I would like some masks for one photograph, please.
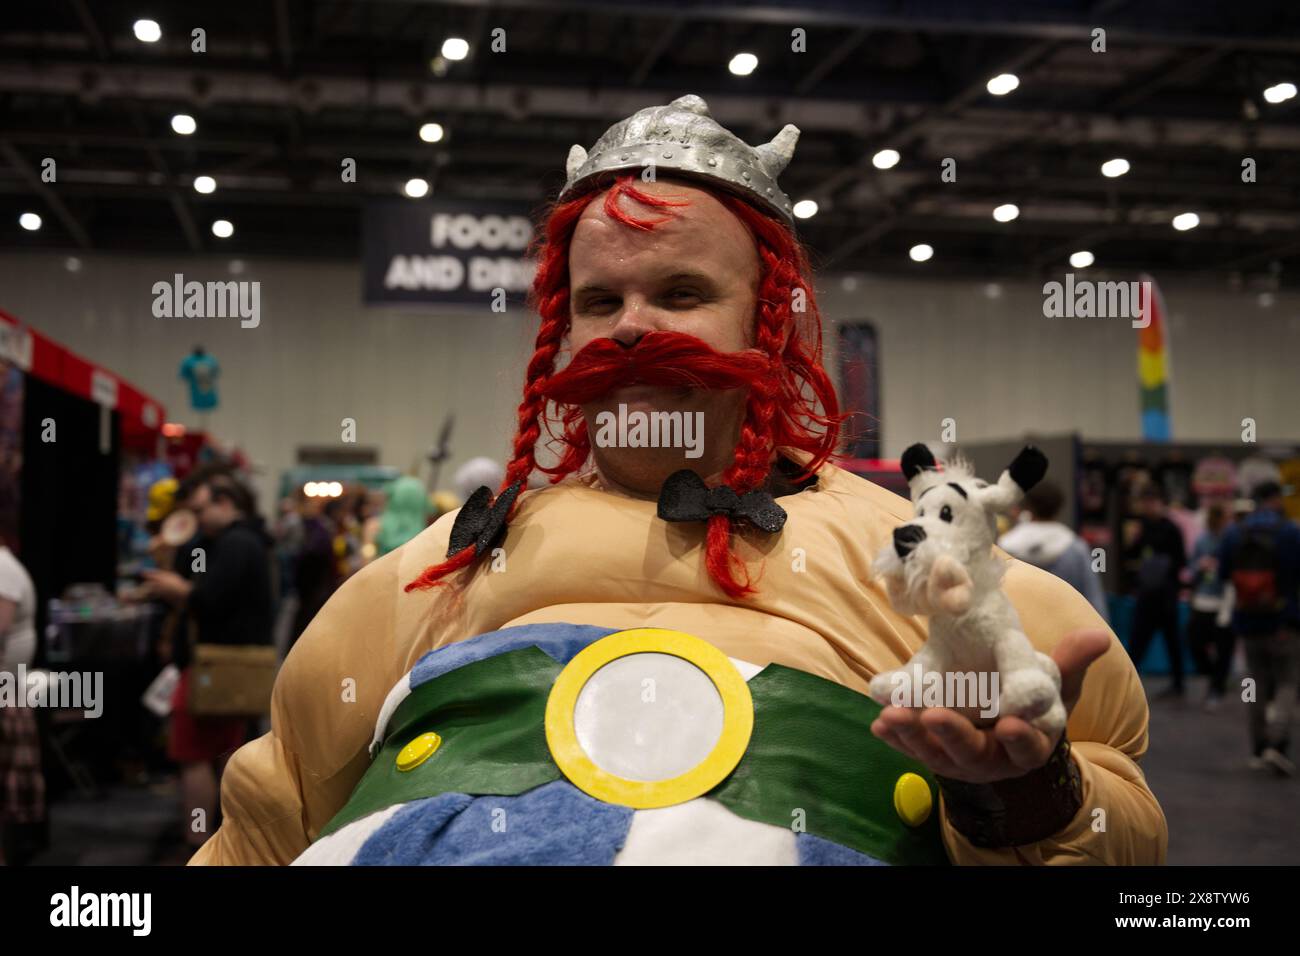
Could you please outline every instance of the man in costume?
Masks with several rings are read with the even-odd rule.
[[[1059,665],[1068,731],[1054,741],[1013,716],[981,728],[948,708],[880,707],[865,696],[870,677],[905,662],[926,638],[923,621],[894,612],[870,561],[912,513],[908,502],[832,465],[841,415],[820,358],[820,321],[807,262],[791,230],[790,202],[775,181],[793,155],[797,128],[753,149],[714,122],[700,97],[687,96],[616,123],[589,152],[575,145],[567,162],[568,182],[543,226],[533,301],[541,320],[504,480],[349,580],[322,610],[284,664],[273,700],[273,732],[239,750],[225,771],[222,826],[194,863],[398,862],[1160,863],[1165,856],[1165,820],[1136,763],[1147,747],[1146,699],[1129,659],[1085,599],[1046,572],[1013,561],[1004,584],[1031,641]],[[610,427],[611,414],[701,424],[700,455]],[[551,476],[550,487],[526,490],[535,471]]]

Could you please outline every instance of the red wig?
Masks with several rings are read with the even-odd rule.
[[[754,333],[755,347],[769,358],[777,372],[750,389],[740,437],[731,466],[723,474],[722,480],[740,495],[765,485],[776,448],[799,449],[810,456],[800,478],[813,474],[835,453],[842,421],[834,388],[821,363],[821,318],[816,303],[806,254],[787,226],[728,193],[716,191],[712,194],[749,229],[761,260]],[[534,470],[546,472],[554,483],[583,469],[591,456],[590,437],[579,405],[557,406],[553,416],[544,394],[570,323],[569,248],[578,221],[598,192],[553,206],[543,225],[538,246],[538,263],[530,302],[541,318],[534,354],[528,364],[511,457],[499,493],[518,481],[523,487]],[[633,175],[619,178],[604,194],[603,210],[612,219],[631,229],[650,230],[672,216],[668,208],[685,204],[637,190]],[[747,596],[755,591],[744,564],[731,553],[731,518],[714,514],[707,522],[705,563],[712,580],[733,600]],[[469,565],[478,556],[472,546],[427,569],[406,587],[407,591],[433,586],[449,573]],[[559,463],[546,468],[535,461],[535,450],[543,429],[559,450]],[[666,214],[654,219],[636,218],[621,207],[623,197]],[[506,521],[519,505],[516,498]]]

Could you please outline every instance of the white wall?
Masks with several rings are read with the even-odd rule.
[[[886,454],[897,455],[914,440],[938,438],[942,418],[955,418],[959,441],[1011,438],[1030,430],[1042,433],[1076,431],[1093,440],[1141,438],[1136,355],[1138,333],[1125,318],[1044,318],[1042,284],[998,282],[1000,298],[988,298],[984,282],[856,278],[856,288],[846,292],[843,277],[822,280],[820,297],[824,313],[837,322],[866,317],[876,324],[880,338],[882,414]],[[1270,307],[1259,306],[1256,294],[1230,291],[1223,282],[1198,282],[1180,278],[1159,284],[1168,311],[1173,437],[1186,441],[1239,441],[1244,416],[1256,419],[1259,441],[1300,441],[1300,294],[1278,294]]]
[[[201,344],[221,363],[220,408],[209,415],[209,429],[223,440],[239,444],[263,470],[258,491],[265,509],[284,469],[295,464],[298,446],[339,444],[342,418],[357,420],[357,445],[378,447],[382,462],[406,470],[417,464],[434,444],[445,412],[455,409],[454,458],[442,468],[447,484],[456,465],[479,454],[504,458],[529,346],[524,314],[454,313],[363,308],[358,268],[350,265],[248,260],[243,274],[230,276],[226,260],[159,260],[130,257],[83,257],[82,270],[72,275],[63,267],[63,257],[0,257],[0,308],[123,376],[165,404],[170,419],[197,427],[199,417],[188,408],[188,388],[178,377],[178,365],[195,344]],[[152,316],[153,283],[170,280],[176,271],[189,280],[260,280],[262,320],[257,328],[241,328],[238,319],[159,319]]]
[[[166,404],[171,419],[196,424],[176,368],[195,343],[202,343],[222,363],[221,405],[209,425],[220,438],[239,443],[264,470],[259,489],[265,504],[300,445],[336,443],[345,416],[358,422],[358,444],[379,447],[382,462],[407,470],[432,446],[445,411],[455,410],[454,456],[443,476],[471,456],[506,456],[535,321],[522,313],[373,309],[362,307],[357,265],[248,259],[245,273],[231,277],[225,259],[84,256],[80,272],[67,272],[62,255],[0,255],[0,307],[133,382]],[[838,276],[820,281],[823,310],[833,322],[870,318],[880,331],[884,453],[894,456],[914,440],[938,437],[942,418],[956,418],[960,442],[1075,429],[1094,439],[1139,437],[1135,330],[1123,319],[1045,319],[1040,284],[1001,282],[1001,298],[987,298],[983,283],[858,277],[851,291]],[[1177,439],[1236,441],[1245,415],[1258,420],[1260,440],[1300,441],[1300,419],[1295,410],[1300,374],[1300,294],[1279,295],[1271,309],[1219,285],[1178,280],[1162,286],[1170,317],[1173,363],[1173,421]],[[189,280],[260,280],[262,324],[242,330],[237,319],[157,319],[152,314],[152,286],[179,271]],[[827,366],[835,373],[835,333],[827,334]]]

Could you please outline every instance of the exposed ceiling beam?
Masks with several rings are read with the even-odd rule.
[[[199,231],[189,208],[177,185],[169,165],[158,148],[149,138],[146,118],[138,103],[134,102],[130,103],[132,120],[136,127],[138,135],[146,141],[145,152],[156,170],[162,178],[163,187],[188,245],[192,251],[202,251],[203,245]]]
[[[111,54],[107,40],[97,24],[86,0],[71,0],[73,7],[91,46],[101,61],[108,61]]]
[[[294,55],[288,0],[274,0],[276,43],[282,67],[286,75],[292,71]]]
[[[87,104],[115,98],[173,104],[179,97],[193,102],[196,108],[245,105],[256,107],[295,106],[308,115],[325,108],[396,111],[416,117],[432,106],[447,115],[474,114],[511,118],[568,119],[584,122],[613,121],[662,100],[664,93],[644,89],[541,83],[485,83],[443,79],[426,87],[408,80],[370,80],[332,75],[306,75],[288,79],[269,69],[199,70],[150,65],[12,61],[0,63],[0,90],[74,98]],[[849,98],[741,94],[730,90],[695,90],[708,99],[712,111],[724,124],[773,131],[784,121],[796,122],[805,132],[830,131],[869,137],[872,141],[914,139],[947,122],[984,123],[992,133],[1021,122],[1058,123],[1065,119],[1077,125],[1120,130],[1127,123],[1147,123],[1208,139],[1216,138],[1222,130],[1243,125],[1237,118],[1225,120],[1220,110],[1200,116],[1172,117],[1158,110],[1125,119],[1087,108],[1065,108],[1014,96],[1003,102],[983,102],[987,77],[1043,54],[1038,47],[984,71],[957,94],[941,101],[925,100],[919,93],[906,100],[886,91],[867,89]],[[1262,135],[1300,136],[1300,127],[1269,115],[1254,124]],[[880,126],[890,108],[903,115],[888,132]],[[863,154],[868,162],[875,150]]]
[[[1057,47],[1054,42],[1039,44],[1002,61],[1000,65],[979,73],[978,77],[969,81],[945,102],[895,124],[893,128],[878,136],[869,148],[861,153],[857,160],[823,182],[812,193],[821,200],[829,199],[836,191],[856,180],[870,164],[873,156],[882,149],[888,147],[896,148],[905,147],[940,120],[966,107],[982,96],[987,95],[986,83],[992,76],[1024,69],[1049,55]]]
[[[806,95],[849,56],[870,32],[862,27],[854,30],[827,54],[820,56],[809,73],[795,85],[794,90],[797,95]]]
[[[1281,259],[1300,255],[1300,239],[1279,245],[1224,263],[1220,268],[1226,271],[1235,271],[1249,268],[1276,259]]]
[[[1054,40],[1034,45],[1003,61],[990,71],[982,71],[943,104],[895,125],[891,131],[877,138],[870,148],[862,152],[856,161],[825,180],[810,193],[821,202],[829,201],[837,191],[859,179],[870,166],[872,158],[880,149],[905,147],[935,122],[962,109],[987,92],[985,87],[989,78],[1004,72],[1013,72],[1030,67],[1051,55],[1058,45]],[[904,207],[893,215],[866,227],[859,235],[842,244],[833,255],[833,259],[842,257],[885,235],[908,210]]]
[[[1120,115],[1161,88],[1197,75],[1232,52],[1235,48],[1230,44],[1220,44],[1209,49],[1187,57],[1173,64],[1165,63],[1134,83],[1127,83],[1115,96],[1101,104],[1099,110]]]
[[[149,141],[147,121],[143,109],[138,100],[130,99],[127,104],[129,113],[139,135],[147,143],[145,151],[156,171],[161,175],[169,200],[188,244],[193,251],[202,251],[202,244],[197,228],[181,194],[177,189],[170,169],[160,151]],[[79,18],[101,61],[108,61],[109,50],[94,16],[84,0],[73,0]]]
[[[87,249],[93,248],[93,244],[87,231],[79,220],[66,205],[58,194],[56,184],[42,182],[40,175],[12,143],[0,140],[0,149],[10,166],[15,170],[31,192],[39,195],[80,248]]]
[[[676,38],[680,30],[687,21],[680,17],[669,21],[663,26],[651,47],[643,57],[629,78],[629,86],[636,87],[643,85],[659,59]]]
[[[566,12],[608,16],[619,15],[649,19],[668,19],[680,16],[699,20],[812,27],[840,27],[1081,42],[1090,42],[1092,31],[1099,26],[1107,29],[1108,42],[1159,44],[1173,46],[1199,46],[1228,39],[1243,49],[1283,52],[1300,52],[1300,37],[1270,28],[1268,11],[1261,11],[1252,18],[1243,4],[1224,8],[1218,20],[1161,17],[1130,3],[1131,12],[1119,11],[1107,3],[1093,9],[1052,4],[1053,19],[1039,19],[1039,13],[1046,5],[1037,5],[1021,17],[1017,5],[999,4],[996,17],[985,5],[962,0],[935,0],[919,5],[890,0],[801,0],[797,3],[749,2],[742,0],[699,4],[694,0],[566,0],[413,0],[454,7],[484,7],[555,13]],[[412,0],[385,0],[406,3]]]

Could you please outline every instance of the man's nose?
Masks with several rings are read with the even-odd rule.
[[[625,347],[632,347],[647,333],[665,328],[658,321],[658,311],[642,298],[629,296],[625,300],[617,321],[609,336]]]
[[[898,527],[893,531],[894,548],[900,560],[905,559],[909,553],[917,547],[926,537],[926,532],[921,526],[908,524]]]

